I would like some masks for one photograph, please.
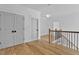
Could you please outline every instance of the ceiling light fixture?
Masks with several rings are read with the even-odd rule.
[[[49,18],[52,16],[49,14],[47,14],[46,17]]]

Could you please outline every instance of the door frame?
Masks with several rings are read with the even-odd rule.
[[[37,40],[41,39],[40,38],[40,19],[35,17],[32,17],[31,16],[31,20],[32,22],[32,18],[34,18],[36,20],[37,24]],[[32,25],[31,24],[31,26],[32,26]],[[32,29],[32,28],[31,27],[31,29]]]

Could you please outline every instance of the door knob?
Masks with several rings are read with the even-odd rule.
[[[16,30],[12,30],[12,33],[16,33]]]

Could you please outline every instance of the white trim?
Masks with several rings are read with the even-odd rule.
[[[38,19],[38,39],[40,39],[40,19]]]

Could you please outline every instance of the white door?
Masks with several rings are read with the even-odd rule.
[[[4,48],[9,47],[14,45],[14,41],[12,36],[13,36],[12,32],[13,26],[12,28],[13,23],[13,19],[14,19],[12,14],[5,12],[3,12],[2,17],[2,23],[1,21],[2,25],[1,24],[2,28],[1,27],[2,34],[2,48]]]
[[[1,32],[2,24],[2,14],[0,12],[0,49],[2,46],[2,30]]]
[[[24,17],[23,16],[10,13],[4,12],[0,12],[0,48],[5,48],[13,46],[18,44],[22,44],[24,41]]]
[[[15,15],[14,24],[14,31],[17,31],[14,33],[15,45],[24,43],[24,16],[20,15]]]
[[[32,16],[31,21],[31,39],[33,40],[37,40],[38,38],[38,19],[37,18],[33,18]]]

